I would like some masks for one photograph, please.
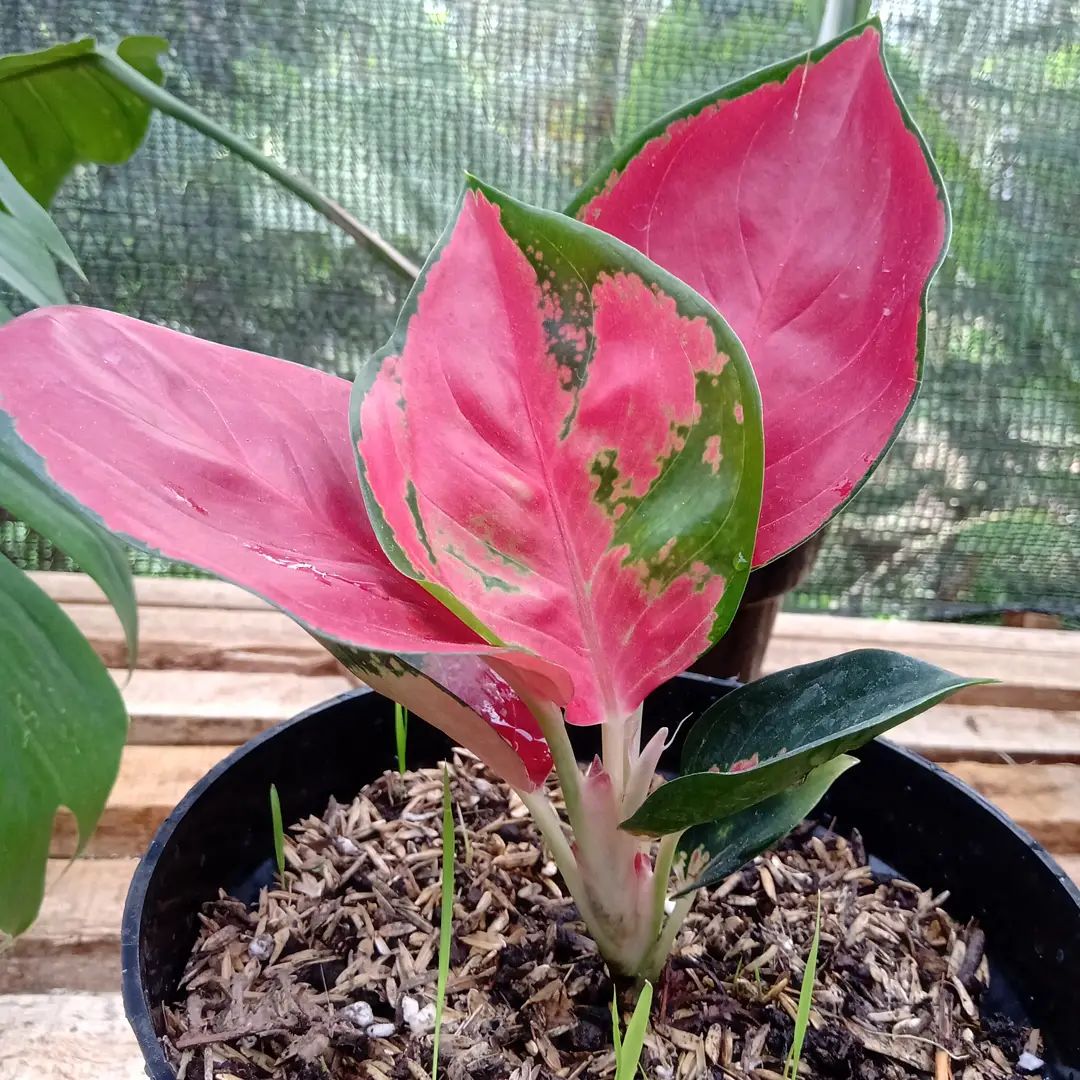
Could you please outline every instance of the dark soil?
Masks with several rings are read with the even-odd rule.
[[[700,892],[656,992],[642,1066],[649,1080],[735,1077],[780,1080],[791,1043],[798,996],[820,896],[821,948],[800,1078],[897,1080],[934,1074],[937,1080],[1011,1077],[1022,1052],[1038,1053],[1038,1036],[978,1008],[989,978],[982,931],[953,921],[941,906],[948,900],[902,880],[876,880],[857,836],[849,839],[807,824],[774,852],[755,860],[714,890]],[[179,1001],[166,1011],[165,1049],[183,1080],[422,1080],[430,1076],[438,943],[442,781],[439,769],[382,776],[348,807],[332,803],[322,819],[309,818],[289,831],[285,882],[263,891],[254,910],[224,896],[206,907]],[[466,755],[455,758],[453,794],[458,820],[451,969],[440,1046],[440,1074],[455,1080],[535,1080],[556,1077],[608,1080],[614,1075],[611,1010],[614,985],[523,808],[513,795]]]

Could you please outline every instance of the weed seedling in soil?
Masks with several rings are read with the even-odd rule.
[[[808,1029],[817,965],[821,926],[821,899],[819,893],[817,902],[814,931],[807,957],[797,1008],[792,1045],[785,1071],[785,1080],[797,1080],[805,1037]]]
[[[440,1039],[450,960],[454,889],[454,860],[455,856],[454,827],[449,770],[444,764],[443,772],[442,829],[441,900],[441,905],[437,984],[435,1006],[435,1023],[432,1062],[432,1079],[437,1080]]]
[[[280,802],[278,792],[275,784],[270,784],[269,795],[275,862],[280,882],[284,886],[285,878],[284,832]]]
[[[406,770],[406,749],[408,722],[408,710],[399,702],[394,702],[395,737],[398,771],[403,774]]]
[[[653,995],[653,985],[646,980],[643,984],[624,1036],[620,1035],[620,1026],[617,996],[612,1001],[613,1042],[616,1060],[616,1069],[615,1080],[635,1080],[644,1046],[644,1040],[650,1014]]]

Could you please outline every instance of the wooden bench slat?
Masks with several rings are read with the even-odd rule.
[[[141,609],[138,667],[151,669],[252,670],[290,672],[302,674],[333,674],[341,670],[326,650],[287,616],[272,610],[215,610],[181,607],[149,607]],[[108,667],[125,668],[127,663],[126,652],[115,613],[105,604],[71,603],[64,608]]]
[[[28,993],[59,989],[74,991],[94,991],[119,987],[121,966],[119,951],[120,929],[125,896],[138,860],[134,858],[82,859],[51,859],[47,869],[46,894],[39,918],[0,958],[0,993]]]
[[[164,606],[173,607],[191,607],[215,610],[275,610],[266,601],[232,584],[215,580],[169,577],[135,576],[135,596],[140,607]],[[58,603],[86,603],[107,605],[108,601],[92,578],[85,574],[42,571],[32,571],[27,575]]]
[[[957,694],[952,700],[972,704],[1051,709],[1080,709],[1080,656],[1055,654],[1044,656],[1027,653],[990,653],[953,647],[927,646],[912,642],[902,650],[914,656],[965,676],[995,678],[997,683],[971,687]],[[768,672],[823,659],[864,645],[859,639],[792,639],[775,635],[766,652],[764,670]],[[1045,631],[1016,630],[1022,634],[1039,634]]]
[[[124,1013],[120,993],[22,994],[0,996],[0,1080],[146,1080],[141,1054]]]
[[[946,765],[947,769],[999,807],[1050,851],[1065,854],[1080,854],[1080,764],[1030,764],[1026,765],[994,764],[964,761]]]
[[[235,747],[219,745],[192,745],[188,746],[127,746],[123,753],[119,775],[98,825],[85,850],[86,855],[97,858],[141,855],[155,831],[190,788]],[[77,832],[73,815],[62,809],[57,816],[50,852],[55,857],[71,857],[77,848]]]
[[[241,743],[274,725],[350,689],[354,684],[343,675],[308,676],[261,672],[186,671],[138,669],[128,683],[126,671],[111,672],[122,689],[131,722],[127,741],[138,744]]]
[[[260,672],[213,672],[139,669],[125,686],[127,672],[113,671],[114,677],[122,687],[132,723],[128,741],[137,744],[239,743],[300,712],[349,689],[352,684],[345,676],[305,676]],[[995,761],[1006,755],[1018,761],[1080,761],[1080,712],[944,704],[908,721],[889,737],[936,760],[974,759]]]

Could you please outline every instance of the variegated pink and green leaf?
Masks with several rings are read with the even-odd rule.
[[[456,222],[447,231],[410,296],[394,337],[357,380],[352,424],[374,530],[397,568],[426,585],[490,641],[524,649],[568,671],[575,691],[566,718],[575,724],[618,720],[632,712],[650,690],[684,669],[724,632],[736,608],[748,575],[758,514],[762,469],[760,408],[755,381],[741,344],[721,317],[699,295],[624,243],[564,216],[530,207],[470,179]]]
[[[949,231],[948,205],[937,169],[887,73],[876,19],[835,40],[711,93],[662,118],[637,135],[596,173],[567,212],[633,245],[705,296],[722,312],[744,344],[760,384],[765,426],[765,482],[754,566],[765,564],[810,536],[848,501],[887,450],[915,397],[921,375],[927,288],[946,251]]]
[[[513,653],[490,645],[416,583],[397,572],[384,555],[367,519],[349,436],[349,382],[312,369],[202,340],[103,311],[62,307],[41,309],[0,327],[0,411],[10,417],[16,434],[33,452],[25,458],[43,483],[59,486],[120,538],[163,557],[189,563],[261,595],[335,649],[384,654],[366,661],[374,684],[478,753],[517,787],[534,787],[550,770],[550,759],[531,714],[483,658]],[[571,692],[564,672],[536,658],[517,657],[514,676],[531,691],[560,702]]]

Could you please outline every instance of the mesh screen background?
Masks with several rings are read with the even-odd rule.
[[[946,176],[955,218],[952,251],[931,292],[924,390],[888,460],[830,529],[813,574],[788,600],[788,608],[929,618],[971,617],[1009,608],[1047,610],[1080,621],[1080,370],[1076,355],[1080,277],[1080,4],[1059,0],[884,0],[874,6],[884,21],[891,67]],[[805,4],[783,0],[314,0],[110,0],[4,0],[3,52],[30,50],[83,35],[161,34],[171,41],[167,86],[308,178],[418,262],[450,214],[464,167],[530,201],[558,208],[612,147],[659,112],[809,44]],[[347,375],[386,338],[409,284],[246,164],[168,117],[156,116],[145,145],[125,167],[79,169],[53,208],[91,283],[65,279],[72,298]],[[65,558],[18,523],[0,523],[0,550],[25,567],[67,568]],[[136,555],[141,572],[178,572]]]

